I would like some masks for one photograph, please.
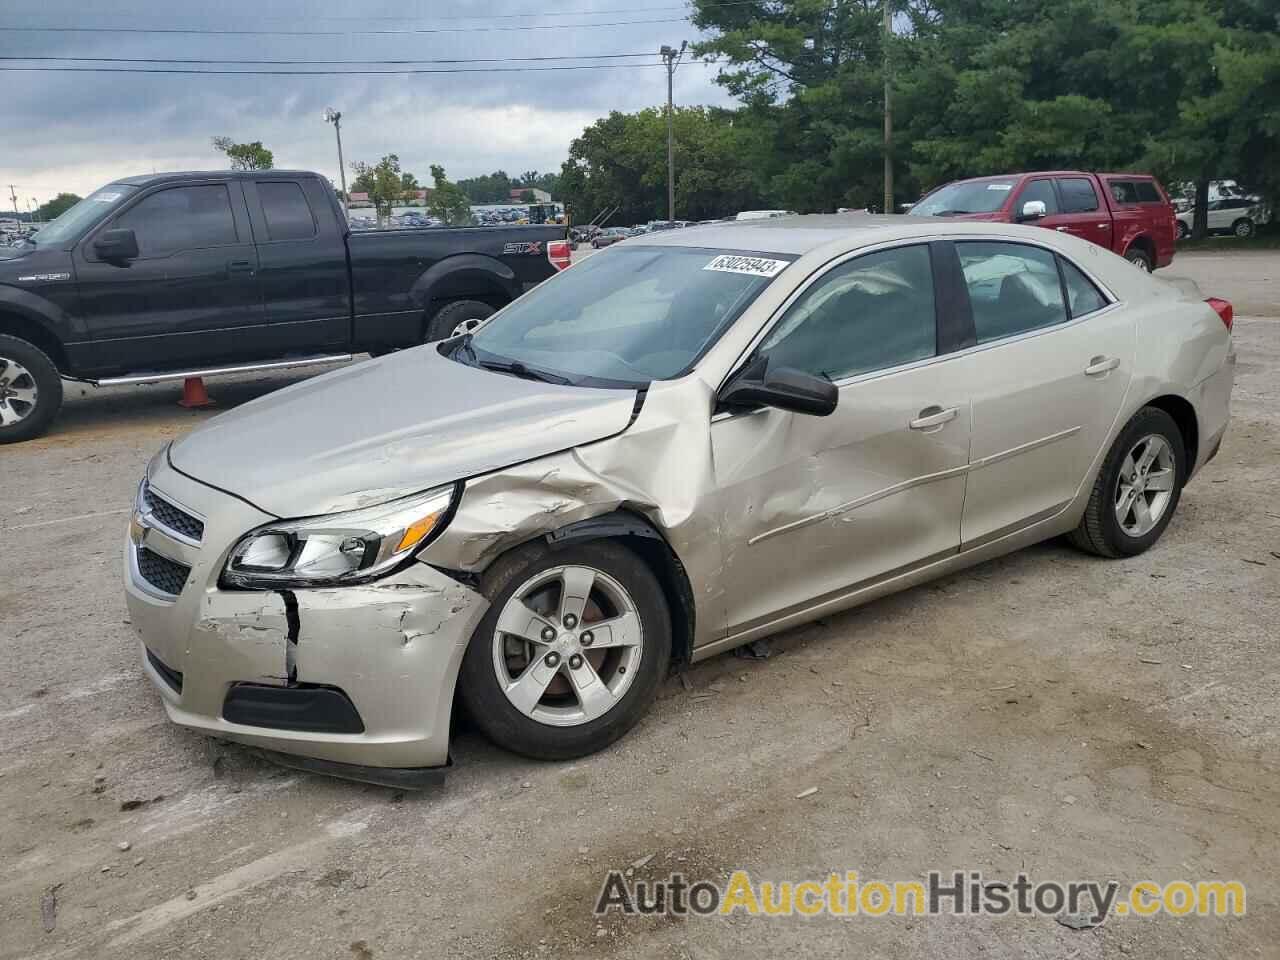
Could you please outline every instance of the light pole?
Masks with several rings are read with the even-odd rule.
[[[343,209],[349,216],[349,198],[347,190],[340,129],[341,113],[331,108],[326,108],[323,114],[323,119],[333,124],[335,128],[340,172],[340,179],[343,198]]]
[[[890,0],[883,0],[884,85],[884,214],[894,214],[894,182],[892,103],[890,50],[893,34],[893,16]]]
[[[686,40],[678,50],[666,45],[662,46],[659,52],[666,65],[668,74],[667,125],[668,203],[668,223],[675,221],[674,181],[674,147],[673,124],[673,77],[675,69],[687,46]]]

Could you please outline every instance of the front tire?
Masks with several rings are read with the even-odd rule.
[[[1078,527],[1068,537],[1075,546],[1100,556],[1111,558],[1136,555],[1146,551],[1160,538],[1175,512],[1189,468],[1181,433],[1171,416],[1160,408],[1144,407],[1125,426],[1111,448],[1095,482],[1087,507]]]
[[[63,398],[61,378],[53,361],[41,350],[30,342],[7,335],[0,335],[0,444],[21,442],[32,439],[44,433],[60,409]]]
[[[1241,218],[1233,224],[1232,231],[1235,236],[1242,239],[1247,239],[1253,237],[1257,231],[1254,222],[1248,218]]]
[[[424,341],[428,342],[446,339],[460,333],[470,332],[484,320],[496,312],[494,307],[484,302],[464,299],[452,301],[441,307],[427,323]]]
[[[492,604],[471,639],[459,675],[459,696],[479,729],[496,745],[536,760],[566,760],[597,752],[624,735],[647,711],[668,668],[671,652],[670,612],[664,594],[654,574],[637,555],[615,542],[595,541],[554,550],[537,543],[522,547],[498,561],[485,575],[481,588]]]

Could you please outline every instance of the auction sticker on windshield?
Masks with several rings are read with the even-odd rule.
[[[774,277],[787,266],[789,261],[738,255],[722,255],[715,258],[703,268],[705,270],[743,274],[766,277]]]

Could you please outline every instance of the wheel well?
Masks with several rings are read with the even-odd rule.
[[[1148,401],[1147,405],[1160,409],[1169,414],[1177,425],[1183,441],[1185,450],[1190,460],[1188,474],[1195,468],[1198,457],[1198,425],[1194,408],[1186,399],[1175,395],[1166,395]]]
[[[1130,242],[1126,252],[1136,248],[1142,250],[1154,264],[1155,249],[1151,238],[1145,235],[1141,235]]]
[[[67,360],[62,345],[55,336],[39,323],[19,314],[0,312],[0,333],[22,339],[36,346],[50,357],[59,371],[65,373],[67,369]]]
[[[443,278],[432,288],[426,311],[428,319],[434,316],[443,305],[451,301],[460,300],[477,300],[499,309],[511,301],[511,294],[497,279],[479,271],[460,271]]]
[[[643,516],[627,511],[617,511],[577,523],[548,534],[545,539],[552,548],[562,544],[594,539],[607,539],[620,543],[640,557],[655,575],[666,597],[671,616],[673,665],[689,663],[691,657],[696,615],[693,592],[683,565],[661,532]]]

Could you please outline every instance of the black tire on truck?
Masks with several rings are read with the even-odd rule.
[[[21,442],[35,438],[45,432],[59,411],[63,399],[62,382],[54,362],[40,349],[28,341],[8,335],[0,335],[0,444]]]
[[[1151,256],[1144,249],[1135,246],[1129,248],[1124,255],[1125,259],[1136,267],[1144,272],[1150,273],[1154,268]]]
[[[481,301],[463,299],[446,303],[431,317],[426,326],[424,342],[442,340],[452,336],[457,332],[467,332],[462,326],[466,324],[473,326],[495,313],[496,309],[489,304]]]

